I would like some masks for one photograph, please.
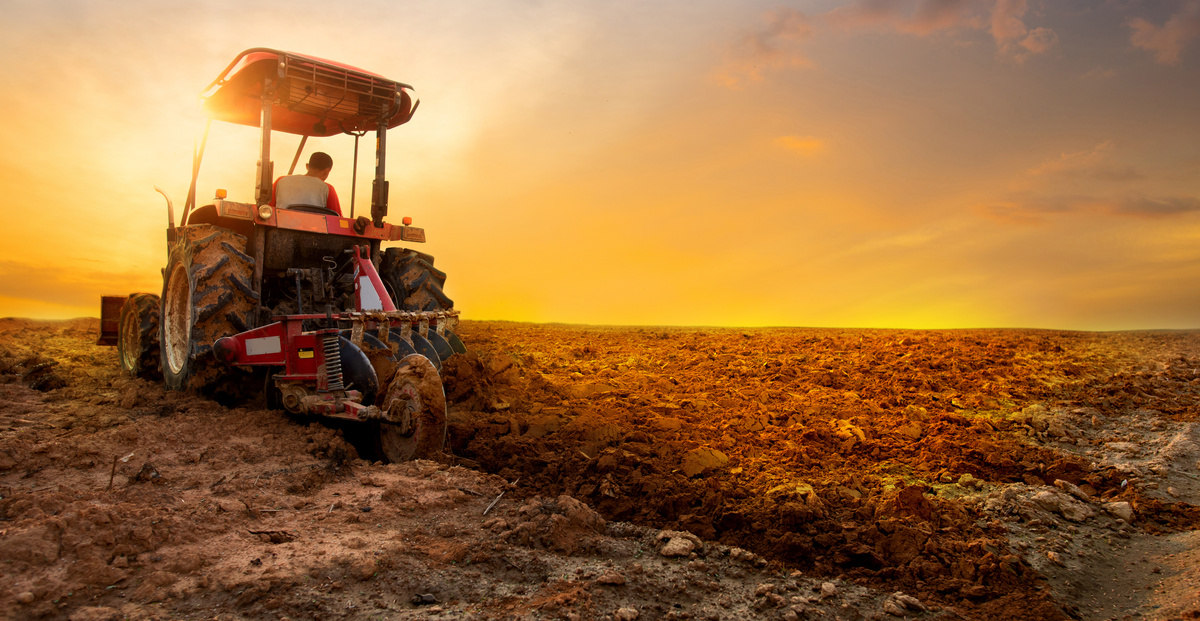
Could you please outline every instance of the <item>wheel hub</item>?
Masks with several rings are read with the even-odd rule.
[[[140,334],[137,313],[126,313],[120,328],[120,354],[123,368],[131,372],[137,368],[140,351]]]
[[[183,264],[176,264],[169,275],[165,295],[162,320],[163,326],[163,338],[162,347],[166,365],[172,373],[178,374],[182,372],[190,353],[192,316],[191,294],[186,269]]]

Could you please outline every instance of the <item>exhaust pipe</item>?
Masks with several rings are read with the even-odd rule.
[[[175,227],[173,209],[173,204],[170,198],[164,190],[158,186],[154,186],[154,189],[158,192],[163,195],[166,200],[168,209],[168,214],[169,232],[174,233]]]

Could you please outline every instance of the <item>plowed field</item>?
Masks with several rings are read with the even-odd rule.
[[[1095,333],[1016,330],[937,331],[627,328],[464,322],[459,330],[471,353],[450,358],[444,369],[451,439],[443,462],[387,466],[360,461],[338,432],[247,403],[233,408],[120,375],[113,350],[94,346],[95,321],[55,323],[2,320],[0,324],[0,548],[7,578],[0,582],[0,607],[30,617],[115,614],[139,618],[379,618],[430,615],[431,603],[410,599],[435,594],[434,613],[465,618],[635,618],[740,618],[881,618],[895,615],[987,619],[1200,615],[1195,576],[1153,556],[1197,526],[1200,334],[1192,332]],[[696,548],[677,562],[662,554],[670,532],[689,533]],[[1106,559],[1114,568],[1079,585],[1079,572]],[[895,591],[920,600],[924,609],[896,607]],[[1152,587],[1122,590],[1136,568]]]
[[[1096,471],[1085,457],[1051,447],[1036,439],[1089,442],[1078,429],[1035,430],[1026,423],[1034,413],[1089,408],[1115,416],[1136,408],[1153,408],[1176,420],[1194,421],[1199,410],[1194,333],[1105,334],[1003,330],[955,331],[606,329],[484,324],[470,332],[477,348],[494,353],[488,362],[461,375],[490,377],[494,414],[459,412],[452,427],[454,451],[539,493],[569,493],[611,518],[686,530],[825,575],[843,574],[890,580],[925,598],[1039,607],[1037,578],[1006,543],[1005,528],[959,501],[963,476],[992,484],[1046,485],[1064,479],[1105,500],[1137,499],[1118,470]]]

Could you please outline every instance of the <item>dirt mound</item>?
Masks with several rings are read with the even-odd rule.
[[[605,533],[605,520],[588,506],[569,496],[562,495],[552,501],[538,499],[523,505],[518,510],[518,519],[514,524],[499,517],[485,523],[485,527],[501,531],[499,537],[508,542],[531,547],[538,546],[569,554],[594,550],[596,536]]]

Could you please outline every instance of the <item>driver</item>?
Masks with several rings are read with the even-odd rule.
[[[342,216],[339,199],[333,186],[325,182],[332,168],[333,162],[331,157],[323,152],[314,152],[306,165],[307,173],[303,175],[289,175],[278,178],[273,185],[272,198],[269,204],[285,210],[292,206],[307,205],[327,208]]]

